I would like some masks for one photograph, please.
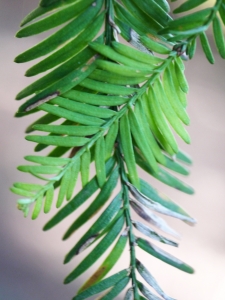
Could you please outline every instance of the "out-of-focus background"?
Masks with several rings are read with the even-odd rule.
[[[71,299],[81,282],[88,278],[86,272],[80,280],[67,286],[62,285],[63,279],[75,266],[79,262],[80,256],[65,267],[62,263],[64,256],[72,246],[77,238],[77,233],[67,242],[62,242],[61,238],[74,216],[48,232],[43,233],[41,229],[46,222],[54,212],[47,216],[43,214],[38,220],[32,222],[29,218],[24,219],[20,211],[16,209],[16,196],[9,192],[10,185],[16,181],[25,181],[29,178],[16,170],[17,165],[25,163],[22,157],[33,152],[33,144],[24,140],[24,130],[31,122],[33,116],[22,119],[12,118],[19,105],[14,99],[17,92],[33,80],[22,77],[29,64],[17,65],[12,61],[16,55],[39,41],[39,36],[22,40],[13,38],[21,19],[38,4],[38,0],[0,0],[0,100],[0,116],[1,124],[0,129],[1,147],[0,164],[1,168],[0,179],[0,281],[0,300],[58,300]],[[191,125],[188,129],[192,138],[191,147],[181,144],[182,148],[189,152],[194,159],[191,175],[185,180],[196,189],[195,196],[189,196],[160,185],[150,178],[149,180],[193,215],[198,221],[197,227],[193,228],[177,221],[169,221],[174,228],[182,234],[179,249],[170,249],[171,253],[193,266],[197,272],[193,275],[189,275],[175,269],[151,257],[140,250],[139,255],[140,259],[150,266],[151,271],[166,292],[174,298],[182,300],[225,300],[225,162],[224,158],[225,148],[224,136],[225,132],[225,86],[224,82],[225,74],[225,63],[215,52],[216,62],[213,66],[209,65],[200,49],[193,60],[187,63],[187,77],[191,88],[189,95],[189,106],[188,110],[191,118]],[[128,249],[127,252],[117,268],[126,267],[128,262]],[[214,41],[210,40],[214,50]],[[147,179],[146,173],[141,175]]]

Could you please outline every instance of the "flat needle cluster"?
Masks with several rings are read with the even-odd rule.
[[[50,149],[48,155],[29,155],[24,158],[28,163],[17,167],[20,171],[29,173],[42,180],[43,184],[16,182],[10,190],[22,197],[18,201],[18,207],[26,217],[31,212],[32,219],[36,219],[42,210],[49,213],[54,202],[59,211],[44,227],[46,231],[55,226],[81,206],[96,192],[97,195],[90,204],[74,221],[64,234],[63,239],[67,239],[97,213],[100,209],[100,215],[92,225],[65,256],[65,264],[91,245],[95,246],[66,278],[64,283],[70,283],[87,270],[111,247],[109,254],[90,277],[78,290],[74,300],[81,300],[100,293],[100,299],[114,299],[124,290],[126,300],[136,299],[173,300],[161,288],[149,270],[149,266],[136,256],[137,247],[170,265],[188,273],[194,273],[192,267],[156,246],[153,241],[177,248],[177,242],[167,236],[178,237],[178,233],[163,219],[164,215],[176,218],[190,225],[195,224],[195,220],[174,202],[154,189],[150,183],[152,177],[184,193],[193,194],[193,189],[178,178],[174,174],[188,175],[191,159],[178,147],[177,136],[189,145],[190,138],[186,128],[190,121],[187,111],[187,95],[189,88],[185,75],[185,62],[194,57],[198,40],[208,61],[213,64],[214,60],[207,36],[207,29],[212,26],[216,46],[221,57],[225,59],[225,44],[223,35],[225,20],[225,1],[217,0],[213,7],[201,9],[201,4],[207,0],[191,0],[185,1],[173,11],[174,20],[170,13],[170,4],[164,0],[41,0],[37,8],[25,17],[16,36],[22,38],[38,34],[56,28],[53,33],[33,47],[18,55],[14,61],[22,63],[41,58],[24,74],[29,77],[42,74],[38,79],[18,93],[16,100],[26,99],[19,108],[16,117],[23,117],[30,114],[34,115],[34,121],[26,130],[26,140],[36,143],[34,151],[39,153],[44,149]],[[111,270],[124,252],[131,257],[127,268],[116,273]],[[140,178],[139,167],[149,174],[148,182]],[[92,162],[95,169],[95,176],[90,179],[90,166]],[[76,185],[78,178],[82,181],[82,190],[76,191]],[[35,113],[40,111],[44,113],[39,119],[35,119]],[[117,192],[115,198],[110,197],[116,188]],[[107,276],[109,270],[113,275]]]

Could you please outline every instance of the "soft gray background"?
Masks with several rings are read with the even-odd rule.
[[[66,228],[71,221],[67,221],[47,233],[42,233],[41,228],[50,217],[42,215],[36,222],[24,218],[16,208],[16,197],[7,190],[13,182],[31,179],[16,171],[16,166],[23,163],[22,157],[32,153],[33,145],[24,140],[24,129],[31,121],[30,117],[23,119],[14,119],[13,114],[17,110],[19,103],[13,100],[16,93],[32,80],[22,77],[28,65],[17,65],[12,61],[16,55],[38,41],[38,37],[22,40],[16,40],[14,36],[20,21],[28,12],[36,6],[38,0],[0,0],[0,69],[0,104],[1,124],[0,128],[1,146],[1,177],[0,188],[1,192],[0,241],[0,300],[53,300],[71,299],[76,290],[76,283],[71,283],[68,287],[62,284],[63,279],[79,261],[80,257],[66,266],[62,265],[64,255],[70,249],[77,238],[77,233],[67,243],[60,240]],[[179,300],[225,300],[225,219],[225,187],[224,183],[225,175],[224,145],[225,121],[225,103],[224,99],[225,89],[224,79],[225,71],[225,63],[215,54],[217,63],[213,66],[209,65],[200,50],[195,58],[187,64],[187,75],[191,89],[189,95],[189,106],[188,110],[191,118],[191,125],[189,129],[192,139],[191,146],[180,145],[191,154],[194,159],[191,176],[185,180],[195,188],[196,192],[194,196],[184,195],[167,187],[158,186],[173,199],[185,208],[198,220],[198,225],[193,229],[176,220],[170,222],[182,235],[179,249],[169,249],[175,255],[195,267],[196,271],[195,275],[188,275],[177,270],[140,252],[139,257],[150,266],[153,273],[167,293]],[[128,260],[128,252],[120,263],[118,268],[126,267]],[[81,281],[86,280],[87,274],[83,274]]]

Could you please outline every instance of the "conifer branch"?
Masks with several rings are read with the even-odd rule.
[[[114,246],[104,261],[78,291],[74,299],[84,299],[102,292],[101,299],[115,299],[123,290],[127,291],[124,299],[173,299],[166,295],[148,269],[137,257],[136,247],[174,267],[188,273],[194,273],[193,268],[153,244],[152,239],[170,246],[178,247],[177,242],[158,233],[158,229],[177,238],[178,234],[161,216],[165,215],[176,218],[190,225],[194,225],[196,221],[173,201],[157,192],[152,186],[140,177],[138,167],[165,184],[188,194],[193,194],[194,190],[169,171],[185,176],[189,174],[187,166],[191,164],[189,156],[179,149],[173,130],[185,143],[190,144],[190,138],[186,128],[190,121],[186,110],[189,87],[185,74],[185,62],[195,56],[198,36],[204,53],[210,63],[215,62],[207,37],[207,30],[212,24],[215,43],[221,57],[225,59],[225,43],[223,33],[225,22],[225,7],[222,0],[217,0],[214,6],[206,9],[197,8],[205,1],[186,1],[174,10],[175,15],[187,11],[187,15],[173,19],[170,14],[170,6],[167,1],[141,0],[137,3],[133,0],[41,0],[38,7],[23,20],[17,34],[19,38],[30,36],[55,28],[55,32],[36,45],[17,56],[15,60],[18,64],[38,58],[42,59],[25,72],[27,77],[49,72],[18,93],[16,100],[26,99],[17,112],[15,117],[22,117],[42,110],[45,114],[28,126],[26,140],[36,143],[34,151],[39,152],[48,147],[54,146],[48,155],[29,155],[24,158],[29,164],[17,167],[20,171],[28,173],[44,181],[44,185],[16,182],[10,190],[24,198],[18,200],[18,208],[27,216],[32,208],[32,219],[36,219],[43,209],[45,213],[50,213],[54,198],[57,194],[56,206],[60,211],[44,226],[44,230],[48,230],[57,225],[82,205],[97,191],[97,195],[86,210],[81,213],[65,232],[63,239],[67,239],[99,210],[101,215],[97,219],[66,255],[65,264],[92,244],[94,247],[66,278],[64,282],[69,283],[77,278],[94,264],[115,241]],[[126,249],[127,241],[129,245],[130,264],[126,269],[107,277],[108,272],[112,269]],[[111,196],[116,187],[120,181],[120,190],[112,200]],[[82,187],[78,193],[75,186],[80,175]],[[133,211],[143,219],[142,223],[134,219]],[[96,174],[90,180],[90,169],[93,165]],[[138,281],[137,272],[141,275],[145,283]],[[139,232],[145,235],[146,239],[139,237]],[[151,290],[145,284],[154,290],[158,296]],[[192,13],[194,7],[197,11]],[[69,201],[63,206],[65,200]]]

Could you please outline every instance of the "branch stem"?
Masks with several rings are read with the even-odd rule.
[[[112,19],[112,5],[111,1],[113,0],[105,0],[106,15],[105,24],[105,43],[106,45],[110,45],[112,41],[113,37],[113,32],[110,22],[111,17]]]
[[[130,206],[129,199],[129,191],[126,182],[128,182],[128,180],[124,165],[119,139],[118,140],[118,146],[116,150],[117,157],[118,163],[120,167],[120,173],[122,189],[122,194],[124,203],[124,212],[126,223],[127,228],[129,228],[128,234],[130,250],[130,262],[131,272],[130,277],[131,275],[132,284],[134,292],[134,300],[138,300],[140,299],[138,291],[137,282],[135,271],[136,267],[136,256],[135,251],[136,239],[133,230],[133,226],[131,218]]]

